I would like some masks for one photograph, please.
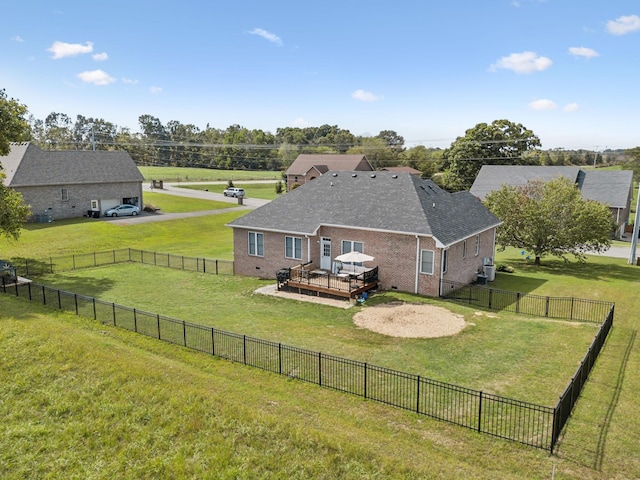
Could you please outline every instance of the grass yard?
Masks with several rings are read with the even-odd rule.
[[[260,180],[275,180],[282,179],[282,173],[279,171],[257,171],[235,170],[222,170],[199,168],[167,167],[153,166],[140,166],[138,168],[146,181],[155,180],[160,180],[172,182],[188,181],[191,182],[197,181]]]
[[[542,295],[569,296],[607,300],[616,302],[615,325],[553,455],[388,407],[221,360],[85,319],[47,309],[10,296],[0,296],[0,469],[1,478],[382,478],[621,479],[640,478],[640,375],[640,343],[636,338],[638,327],[640,268],[626,264],[626,260],[592,256],[585,265],[545,259],[540,267],[526,264],[519,251],[509,250],[498,254],[496,261],[514,266],[515,274],[498,273],[494,287]],[[350,357],[369,356],[376,365],[399,360],[409,369],[443,369],[418,341],[411,346],[349,327],[348,313],[325,309],[263,299],[244,308],[257,280],[237,284],[228,276],[228,297],[225,303],[210,290],[212,278],[166,270],[175,284],[164,286],[148,280],[163,296],[137,281],[136,271],[120,270],[126,287],[105,268],[65,275],[63,289],[79,286],[123,304],[134,300],[150,304],[150,310],[187,308],[181,296],[193,293],[212,313],[234,309],[220,320],[240,330],[261,327],[268,339],[270,331],[302,340],[300,322],[332,338],[335,351]],[[243,212],[236,212],[167,222],[122,226],[90,218],[26,226],[18,243],[0,237],[0,258],[36,258],[128,247],[209,258],[232,259],[231,230],[224,225]],[[528,330],[506,331],[508,341],[521,341],[532,368],[564,355],[563,347],[535,351],[526,335],[550,335],[551,322],[508,321],[501,314],[496,323],[485,317],[476,326],[477,338],[499,331],[500,322],[523,324]],[[496,362],[493,389],[515,388],[508,367],[519,355],[498,359],[498,337],[478,363]],[[456,360],[469,359],[469,345],[460,343],[461,352],[450,352],[453,364],[443,365],[461,378],[476,379],[471,366],[455,366]],[[272,325],[259,325],[266,312],[276,314]],[[281,332],[282,319],[292,318],[290,332]],[[543,377],[556,378],[556,372],[539,371]],[[200,315],[195,307],[184,315]]]
[[[197,199],[172,195],[168,195],[161,193],[149,192],[145,192],[144,197],[145,206],[150,204],[161,209],[162,213],[179,213],[209,210],[223,209],[233,207],[228,202],[224,202],[211,200]]]
[[[273,200],[279,196],[275,191],[275,183],[254,183],[234,182],[234,186],[243,188],[245,191],[245,196],[251,198],[257,198],[267,200]],[[181,185],[181,188],[185,188],[203,191],[208,191],[222,194],[226,188],[226,184],[190,184],[188,185]],[[283,182],[283,188],[287,187]]]
[[[475,309],[395,292],[376,295],[371,299],[371,304],[401,300],[409,302],[429,302],[444,306],[462,315],[470,325],[458,335],[433,339],[411,339],[390,337],[356,327],[351,319],[359,308],[345,309],[255,294],[254,290],[268,282],[244,277],[215,276],[138,264],[121,264],[55,274],[38,280],[60,289],[183,320],[323,353],[361,361],[487,392],[549,406],[553,406],[579,364],[596,332],[596,325],[543,320],[531,317],[520,317],[505,312],[486,314]],[[131,288],[142,284],[144,288]]]

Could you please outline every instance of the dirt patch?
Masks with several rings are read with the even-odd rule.
[[[353,316],[353,320],[357,326],[390,336],[408,338],[434,338],[455,335],[467,325],[462,315],[456,314],[442,307],[424,304],[410,304],[399,302],[394,302],[370,307],[365,307]]]

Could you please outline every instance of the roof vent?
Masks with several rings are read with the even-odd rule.
[[[376,178],[376,174],[371,174],[370,177],[372,178]]]
[[[357,175],[358,174],[354,173],[351,175],[353,178],[357,177]]]
[[[337,177],[339,175],[336,173],[332,173],[333,178],[334,177]]]
[[[391,176],[393,177],[391,178],[397,179],[398,177],[399,176],[395,174]]]

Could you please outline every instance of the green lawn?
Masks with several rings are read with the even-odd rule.
[[[192,182],[197,181],[260,180],[275,180],[282,179],[282,173],[279,171],[257,171],[235,170],[222,170],[199,168],[166,167],[148,166],[140,166],[138,168],[146,181],[155,180],[171,181],[175,182],[186,181]]]
[[[543,295],[568,296],[616,301],[614,328],[569,421],[554,456],[389,407],[220,360],[85,319],[63,314],[6,295],[0,298],[0,478],[482,478],[579,479],[640,478],[640,375],[640,343],[636,338],[640,305],[640,268],[626,264],[626,260],[593,256],[585,265],[545,259],[540,267],[526,264],[519,251],[511,250],[498,254],[496,261],[514,266],[515,274],[498,273],[494,287]],[[455,364],[469,359],[474,338],[484,339],[488,352],[479,355],[479,365],[493,369],[494,379],[477,377],[495,389],[545,390],[544,381],[556,382],[556,372],[543,369],[544,358],[569,364],[575,360],[556,335],[564,329],[552,322],[529,321],[481,318],[472,334],[442,341],[443,347],[388,339],[349,327],[348,311],[249,297],[257,281],[165,271],[139,266],[115,270],[123,279],[113,278],[108,268],[77,271],[63,277],[66,287],[81,286],[121,303],[144,302],[152,311],[184,308],[183,297],[195,296],[201,302],[185,313],[244,330],[301,338],[303,322],[341,356],[370,358],[372,363],[394,362],[406,355],[404,370],[440,370],[453,377],[476,379],[471,367]],[[0,238],[0,258],[36,258],[125,247],[212,258],[232,259],[231,231],[224,225],[243,212],[123,227],[93,218],[26,226],[19,243]],[[514,386],[520,367],[517,353],[499,359],[499,350],[515,339],[537,373],[530,386]],[[151,270],[152,277],[171,275],[173,285],[159,286],[160,280],[137,281],[136,269]],[[230,283],[225,303],[211,287],[224,278]],[[553,349],[537,350],[532,338],[549,335]],[[439,365],[437,356],[455,348],[449,364]],[[271,326],[259,324],[266,314],[277,314]],[[279,327],[289,317],[288,333]],[[431,356],[421,350],[433,348]]]
[[[145,205],[152,205],[158,208],[164,213],[178,213],[229,208],[233,206],[226,202],[198,199],[191,198],[152,192],[145,192],[144,197]]]
[[[84,269],[47,276],[36,280],[57,288],[203,325],[333,355],[369,363],[487,392],[553,407],[587,350],[596,332],[596,325],[552,321],[530,317],[521,317],[503,312],[487,314],[472,308],[431,300],[464,316],[469,326],[456,336],[433,339],[410,339],[385,336],[355,326],[352,319],[358,308],[345,309],[254,294],[256,288],[270,282],[243,277],[206,275],[140,264],[121,264],[114,266]],[[375,296],[370,303],[387,303],[391,301],[424,302],[428,299],[392,292]],[[144,289],[131,289],[134,284],[144,285]],[[181,302],[174,301],[177,294]]]

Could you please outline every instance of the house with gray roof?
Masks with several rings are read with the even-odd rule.
[[[330,171],[372,171],[374,170],[364,154],[300,154],[285,173],[287,180],[287,191],[292,190],[296,186],[302,185]]]
[[[58,219],[86,216],[89,211],[103,211],[121,204],[132,204],[142,208],[143,204],[142,191],[143,176],[128,153],[123,151],[84,151],[80,150],[60,151],[43,150],[28,142],[23,143],[12,143],[10,153],[6,156],[0,157],[0,163],[6,176],[3,184],[21,193],[26,204],[30,206],[35,219],[41,216]]]
[[[584,199],[597,201],[609,207],[613,218],[617,226],[615,236],[622,237],[629,219],[631,202],[633,195],[633,170],[584,170],[576,166],[523,166],[483,165],[470,190],[471,193],[483,201],[489,193],[501,189],[503,185],[516,186],[523,186],[532,180],[548,181],[560,177],[566,178],[576,185],[580,190]]]
[[[466,284],[473,282],[486,263],[492,262],[495,250],[495,229],[501,222],[475,197],[468,192],[448,193],[430,180],[424,180],[410,173],[346,171],[332,171],[229,223],[234,236],[234,269],[236,274],[275,279],[277,270],[307,263],[309,270],[332,271],[335,257],[351,251],[359,251],[375,258],[372,264],[378,268],[377,285],[386,290],[396,290],[432,296],[441,295],[442,279]]]

